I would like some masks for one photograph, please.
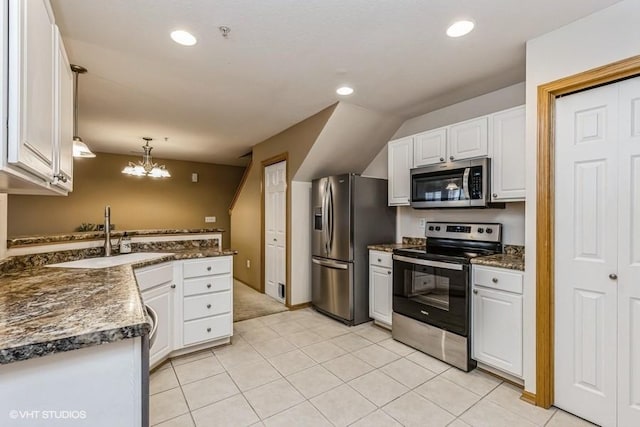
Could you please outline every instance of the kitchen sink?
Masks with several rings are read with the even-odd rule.
[[[143,261],[151,260],[173,254],[171,253],[138,252],[127,254],[107,257],[89,258],[75,261],[46,265],[48,267],[95,269],[105,268]]]

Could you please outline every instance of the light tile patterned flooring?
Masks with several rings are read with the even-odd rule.
[[[310,309],[285,312],[235,323],[233,344],[172,359],[153,372],[150,381],[150,424],[164,427],[251,426],[352,426],[365,427],[388,426],[469,426],[514,427],[541,426],[558,427],[587,426],[591,424],[555,408],[544,410],[521,401],[518,389],[478,370],[465,373],[391,339],[390,332],[369,323],[350,328]]]

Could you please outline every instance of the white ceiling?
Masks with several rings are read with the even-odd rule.
[[[347,82],[357,91],[345,101],[386,114],[408,118],[524,80],[526,41],[617,2],[605,0],[259,0],[51,0],[72,63],[86,67],[90,71],[80,77],[80,106],[79,133],[94,151],[117,153],[141,152],[142,136],[152,136],[156,157],[230,164],[243,164],[239,157],[249,151],[250,147],[340,100],[334,89]],[[451,40],[444,33],[447,26],[458,18],[470,18],[476,22],[476,29],[466,37]],[[199,39],[195,47],[180,47],[169,38],[169,31],[185,28]],[[232,29],[226,40],[217,28],[224,24]]]

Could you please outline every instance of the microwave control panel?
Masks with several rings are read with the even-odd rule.
[[[483,197],[482,167],[474,167],[470,169],[469,182],[469,195],[472,200],[478,199],[482,199]]]

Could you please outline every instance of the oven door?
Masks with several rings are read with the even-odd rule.
[[[469,303],[469,266],[465,264],[460,264],[414,258],[400,255],[393,255],[393,311],[451,332],[468,337]]]

